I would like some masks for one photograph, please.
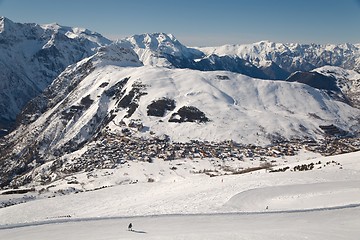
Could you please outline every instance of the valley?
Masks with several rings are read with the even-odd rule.
[[[157,33],[138,34],[113,41],[87,29],[50,24],[31,24],[15,23],[4,17],[0,18],[0,239],[10,239],[64,239],[260,239],[357,239],[360,222],[358,216],[360,208],[360,116],[360,44],[320,44],[278,43],[263,41],[250,44],[226,45],[215,47],[191,47],[183,45],[173,34]],[[129,222],[133,223],[134,231],[126,231]]]

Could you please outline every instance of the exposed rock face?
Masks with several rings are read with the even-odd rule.
[[[166,113],[167,111],[171,111],[175,109],[176,105],[174,100],[166,98],[164,98],[162,99],[156,100],[151,103],[147,108],[147,112],[148,116],[150,116],[163,117]]]
[[[210,121],[205,115],[204,113],[197,108],[192,106],[184,106],[179,109],[178,112],[172,114],[171,119],[170,117],[169,122],[177,122],[175,123],[189,122],[204,123]]]

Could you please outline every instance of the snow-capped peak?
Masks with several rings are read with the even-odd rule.
[[[48,24],[43,24],[39,25],[45,30],[48,30],[57,31],[61,28],[63,27],[59,24],[57,23],[50,23]]]
[[[145,34],[135,35],[126,38],[122,40],[117,41],[117,44],[119,44],[126,48],[131,48],[138,54],[139,58],[145,65],[149,65],[167,67],[174,67],[174,63],[173,59],[177,57],[179,63],[183,60],[188,61],[192,59],[199,58],[203,57],[205,55],[202,52],[195,49],[189,48],[185,46],[178,41],[175,36],[171,34],[161,33],[147,33]]]
[[[111,44],[112,41],[104,37],[98,33],[96,32],[91,31],[85,28],[75,27],[69,27],[60,25],[57,23],[54,23],[50,24],[44,24],[40,25],[41,28],[52,33],[64,35],[68,38],[72,39],[83,38],[95,43],[99,46],[104,46],[110,44]]]
[[[1,16],[3,17],[0,17],[0,32],[1,34],[5,34],[6,36],[13,35],[21,35],[23,34],[22,30],[24,30],[21,28],[26,28],[26,25],[30,25],[28,24],[23,24],[25,25],[15,23],[9,19],[5,17]],[[37,24],[32,24],[35,25]]]
[[[11,21],[8,19],[2,16],[1,18],[0,16],[0,33],[4,32],[5,30],[5,29],[10,22],[11,25]]]
[[[6,31],[11,30],[14,26],[16,24],[9,19],[5,17],[0,17],[0,33],[2,33]]]
[[[187,48],[178,41],[174,36],[170,34],[160,33],[154,33],[150,34],[146,33],[148,34],[134,35],[125,39],[128,41],[134,46],[139,48],[144,49],[150,50],[154,52],[159,52],[172,55],[175,56],[179,56],[185,54],[186,54],[186,50]]]

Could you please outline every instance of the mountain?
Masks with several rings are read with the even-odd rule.
[[[172,34],[154,33],[136,35],[120,40],[116,43],[123,47],[133,49],[143,64],[161,67],[191,69],[203,71],[215,71],[219,70],[240,73],[251,77],[263,79],[286,79],[296,71],[309,71],[325,65],[332,65],[353,70],[359,70],[359,45],[346,44],[338,45],[319,45],[283,44],[264,41],[257,43],[245,45],[227,45],[219,47],[197,48],[185,47]],[[1,68],[0,77],[1,90],[0,105],[0,129],[7,130],[14,126],[16,117],[25,105],[42,91],[68,66],[94,54],[98,47],[107,45],[112,42],[99,34],[86,29],[61,26],[57,24],[47,24],[43,25],[15,23],[4,17],[0,17],[0,64]]]
[[[234,72],[244,74],[252,77],[264,79],[277,79],[284,80],[297,71],[307,72],[325,65],[343,67],[341,68],[360,71],[360,44],[338,44],[340,45],[328,44],[324,45],[318,44],[291,44],[275,43],[268,41],[263,41],[253,44],[231,45],[226,45],[218,47],[209,47],[195,48],[187,47],[182,44],[171,34],[159,33],[148,34],[136,35],[119,41],[124,47],[131,48],[138,54],[141,61],[146,65],[181,68],[186,68],[204,71],[212,71],[221,70]]]
[[[304,44],[292,43],[288,44],[280,43],[276,43],[268,41],[263,41],[251,44],[231,45],[227,45],[216,47],[210,47],[196,48],[208,55],[215,54],[219,56],[232,56],[239,57],[259,67],[268,65],[269,61],[274,63],[282,69],[290,73],[297,71],[309,71],[326,65],[342,67],[343,68],[353,70],[360,71],[360,44],[341,44],[337,45],[333,44]]]
[[[193,63],[193,59],[200,58],[204,56],[202,52],[195,49],[189,48],[180,43],[172,34],[158,33],[153,33],[151,34],[146,34],[136,35],[119,40],[117,44],[123,46],[127,48],[132,48],[138,55],[140,60],[146,65],[165,67],[172,67],[185,68],[191,66]]]
[[[237,73],[221,71],[203,71],[151,66],[143,66],[136,53],[130,48],[124,48],[122,42],[100,48],[94,55],[66,68],[43,93],[29,103],[19,117],[19,127],[3,139],[0,162],[2,185],[18,186],[30,182],[46,183],[58,178],[63,174],[105,167],[131,159],[151,159],[163,156],[172,157],[178,147],[174,147],[169,143],[198,141],[205,142],[220,142],[230,140],[244,144],[266,145],[280,141],[296,139],[320,139],[324,137],[322,126],[334,125],[345,132],[353,134],[359,130],[357,120],[360,110],[340,101],[336,101],[323,90],[299,83],[256,79]],[[106,151],[112,152],[111,159],[99,157]]]
[[[1,18],[0,31],[0,63],[3,67],[0,73],[2,89],[0,110],[3,128],[13,125],[16,117],[16,128],[0,140],[0,187],[18,187],[28,183],[47,184],[64,176],[81,171],[90,172],[94,169],[113,168],[131,160],[148,161],[159,158],[167,160],[197,156],[225,159],[235,155],[227,149],[246,146],[270,146],[286,142],[319,141],[330,136],[343,137],[357,136],[359,132],[359,108],[358,59],[358,45],[319,45],[281,44],[262,42],[249,45],[225,46],[218,48],[192,48],[184,46],[173,35],[161,33],[135,35],[112,43],[100,35],[85,29],[66,27],[55,24],[42,25],[14,23],[5,18]],[[342,67],[321,66],[325,64],[334,64]]]
[[[133,49],[138,55],[140,60],[146,65],[174,68],[186,68],[203,71],[212,71],[221,70],[234,72],[244,74],[253,77],[264,79],[284,79],[290,74],[281,69],[277,69],[274,63],[270,66],[263,66],[259,68],[246,60],[236,56],[219,56],[215,54],[207,55],[198,49],[187,47],[182,44],[171,34],[159,33],[149,34],[135,35],[119,41],[117,42],[124,47]]]
[[[14,125],[16,117],[24,106],[27,103],[41,92],[69,65],[77,62],[85,57],[93,55],[98,47],[109,44],[111,41],[97,33],[90,31],[86,29],[66,27],[55,24],[37,25],[39,24],[25,24],[15,23],[4,17],[0,17],[0,105],[0,129],[6,128],[7,129]]]

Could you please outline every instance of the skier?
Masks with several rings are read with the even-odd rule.
[[[132,224],[131,222],[128,226],[128,231],[132,231]]]

